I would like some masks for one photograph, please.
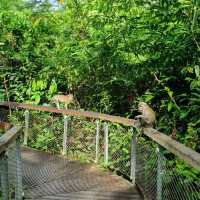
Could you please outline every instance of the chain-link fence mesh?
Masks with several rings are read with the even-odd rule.
[[[8,146],[8,147],[5,151],[0,154],[0,199],[7,200],[13,200],[13,199],[17,200],[21,200],[23,196],[22,175],[22,166],[20,148],[20,143],[19,139],[18,139]]]
[[[96,142],[96,121],[94,120],[87,119],[76,117],[62,116],[64,115],[53,113],[48,113],[36,111],[29,111],[28,124],[28,146],[42,151],[50,152],[54,154],[65,154],[68,159],[72,160],[77,159],[75,160],[95,161],[96,156],[95,152]],[[24,111],[18,111],[14,112],[11,119],[13,124],[19,124],[24,126],[24,132],[26,132],[25,113]],[[104,135],[100,130],[99,139],[99,159],[101,159],[103,150],[103,143],[102,145]],[[64,139],[64,132],[67,135]]]
[[[122,175],[123,175],[127,178],[130,179],[131,167],[131,143],[132,133],[132,129],[127,127],[124,127],[118,124],[110,124],[109,129],[109,164],[110,168],[115,170]]]
[[[60,114],[36,111],[16,110],[12,112],[11,122],[14,124],[20,125],[24,127],[24,136],[28,135],[27,141],[24,140],[25,144],[27,142],[28,147],[38,150],[38,158],[44,157],[38,164],[35,154],[31,155],[29,151],[26,157],[26,150],[22,149],[24,162],[23,165],[23,182],[26,187],[24,189],[26,198],[34,197],[33,188],[37,186],[38,190],[37,195],[40,190],[39,186],[45,183],[46,184],[55,178],[58,179],[59,177],[58,171],[62,168],[68,169],[68,173],[71,170],[67,168],[67,161],[77,160],[89,162],[95,162],[104,165],[130,179],[130,160],[131,138],[131,128],[123,127],[117,124],[113,124],[84,118],[64,116]],[[64,154],[65,160],[59,160],[57,156],[52,157],[52,153],[57,155]],[[48,158],[41,152],[49,152],[51,156]],[[35,175],[31,175],[35,170],[35,168],[41,169]],[[58,168],[58,161],[62,166]],[[32,180],[27,177],[34,177]],[[107,159],[105,155],[107,149]],[[108,135],[105,134],[107,130]],[[64,137],[65,133],[67,137]],[[77,166],[75,170],[78,170]],[[62,169],[61,174],[62,176]]]
[[[155,149],[149,141],[149,143],[144,140],[143,138],[139,138],[137,141],[136,156],[136,182],[139,186],[143,193],[147,199],[156,199],[156,198],[157,190],[156,192],[157,184],[157,164],[158,160]]]
[[[29,147],[33,148],[38,150],[38,157],[42,158],[42,152],[49,152],[51,156],[48,158],[45,153],[42,163],[34,165],[33,159],[36,159],[36,155],[27,155],[26,162],[23,168],[24,178],[23,182],[28,187],[24,188],[26,197],[34,196],[32,188],[37,185],[38,191],[40,190],[40,185],[48,182],[59,176],[59,171],[61,169],[67,168],[67,162],[70,160],[77,160],[89,162],[96,162],[105,165],[130,180],[131,178],[135,179],[136,183],[140,189],[145,198],[151,200],[157,199],[158,200],[196,200],[200,199],[200,173],[180,161],[177,157],[163,149],[150,140],[140,135],[137,139],[136,152],[132,151],[131,141],[133,134],[132,128],[122,126],[118,124],[103,122],[85,118],[64,116],[60,114],[37,111],[29,111],[27,114],[25,110],[18,111],[16,110],[12,115],[11,119],[12,123],[24,126],[24,133],[28,135],[27,143]],[[27,177],[32,173],[34,167],[41,170],[37,174],[38,178],[31,180]],[[53,154],[64,154],[65,162],[60,162],[58,157],[51,157]],[[133,157],[136,161],[136,165],[132,165]],[[135,174],[130,174],[135,166]],[[61,166],[56,170],[58,161]],[[26,156],[25,152],[22,154]]]
[[[166,199],[179,200],[185,199],[192,200],[199,200],[200,198],[200,173],[196,170],[190,167],[186,164],[175,157],[172,161],[170,158],[170,160],[165,157],[163,157],[163,162],[162,160],[163,165],[162,170],[162,180],[163,184],[162,199]]]
[[[130,178],[130,163],[131,159],[130,157],[132,128],[124,127],[118,124],[114,124],[98,121],[98,131],[97,128],[97,121],[78,117],[66,117],[60,114],[52,113],[48,113],[36,111],[29,111],[29,115],[26,119],[26,111],[14,111],[12,117],[12,123],[19,124],[25,126],[25,119],[29,120],[28,121],[28,146],[39,150],[51,152],[51,153],[62,154],[65,149],[63,149],[64,145],[64,136],[65,128],[67,128],[66,149],[66,157],[71,160],[97,161],[101,164],[105,164],[105,149],[108,148],[108,156],[107,161],[109,162],[105,165],[129,178]],[[106,125],[108,130],[108,146],[106,147],[105,137]],[[98,155],[95,154],[98,149]],[[97,131],[99,132],[97,139]]]
[[[137,149],[136,158],[137,162],[136,169],[136,182],[140,188],[143,194],[147,199],[154,200],[200,200],[200,173],[196,170],[190,167],[185,163],[172,154],[168,152],[161,147],[156,144],[141,137],[137,140]]]

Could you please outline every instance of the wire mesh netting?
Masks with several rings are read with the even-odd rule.
[[[22,166],[20,150],[20,143],[18,139],[12,143],[6,150],[7,151],[2,152],[0,156],[0,178],[1,176],[0,183],[0,199],[7,200],[14,199],[19,200],[17,199],[21,200],[23,195],[22,180]]]
[[[137,142],[136,155],[136,182],[139,186],[141,188],[142,192],[148,200],[149,199],[156,199],[156,194],[157,194],[156,190],[157,174],[157,156],[155,151],[155,147],[152,146],[151,143],[145,142],[146,141],[142,138],[139,138]]]
[[[49,113],[34,111],[29,112],[28,133],[28,146],[36,149],[45,151],[50,152],[54,154],[64,154],[63,150],[66,151],[66,156],[70,159],[80,159],[87,160],[85,159],[94,160],[95,158],[95,121],[88,120],[84,120],[80,118],[76,117],[66,117],[59,114],[53,113]],[[24,112],[17,111],[12,118],[13,123],[18,123],[24,125],[25,123],[25,119]],[[66,137],[64,140],[64,134],[66,128]],[[66,149],[62,148],[66,147]]]
[[[190,167],[186,164],[176,158],[173,159],[175,160],[170,160],[165,157],[163,157],[163,161],[162,179],[163,183],[162,190],[162,199],[183,200],[181,199],[195,200],[200,199],[200,173],[196,170]]]
[[[116,124],[107,123],[98,121],[98,130],[97,129],[97,121],[78,117],[66,117],[60,114],[52,113],[48,113],[36,111],[29,111],[28,122],[28,146],[40,150],[50,152],[56,154],[63,154],[65,151],[66,157],[70,160],[82,160],[90,162],[97,162],[104,165],[105,163],[105,150],[106,146],[105,141],[105,129],[108,125],[108,162],[106,166],[108,166],[112,169],[117,171],[129,178],[130,178],[130,157],[131,141],[132,129]],[[12,115],[12,123],[21,125],[25,126],[26,111],[15,111]],[[64,141],[64,137],[65,128],[67,129],[66,138]],[[97,138],[97,131],[99,132],[98,139]],[[98,149],[98,155],[95,154]],[[64,146],[67,149],[63,149]]]
[[[123,175],[130,180],[133,166],[132,164],[133,156],[136,160],[135,171],[135,179],[137,184],[145,198],[151,200],[200,200],[200,173],[187,165],[175,156],[140,134],[137,138],[137,142],[135,154],[131,154],[132,150],[131,142],[133,134],[132,128],[125,127],[118,124],[103,122],[85,118],[64,116],[61,114],[36,111],[31,111],[17,110],[12,113],[11,123],[24,126],[24,144],[33,149],[37,149],[37,153],[30,154],[30,150],[26,155],[26,150],[22,148],[23,156],[27,163],[23,163],[23,183],[27,187],[23,188],[26,198],[32,198],[38,193],[45,194],[48,190],[49,194],[55,190],[61,191],[65,182],[64,178],[62,179],[63,173],[70,172],[71,168],[68,168],[69,162],[76,160],[87,162],[97,162]],[[61,178],[62,182],[58,183],[59,187],[54,188],[54,185],[48,185],[52,180]],[[15,174],[15,159],[13,158],[7,163],[14,168],[7,168]],[[9,188],[14,188],[13,183],[15,183],[15,176],[12,176]],[[8,158],[15,154],[9,149],[6,155]],[[42,192],[40,186],[45,183],[48,187]],[[32,174],[35,169],[39,169],[35,175]],[[80,173],[76,165],[73,170],[77,169]],[[62,159],[58,156],[62,154]],[[37,160],[42,158],[42,162]],[[66,188],[62,190],[71,190]],[[83,187],[87,186],[83,184]]]
[[[131,167],[131,146],[132,130],[131,128],[120,126],[122,125],[114,124],[110,124],[109,129],[109,164],[110,168],[115,170],[126,177],[126,178],[130,179]]]
[[[66,182],[62,177],[64,172],[67,174],[72,170],[72,174],[78,174],[80,164],[71,169],[71,162],[69,161],[76,160],[91,162],[95,162],[105,166],[105,152],[108,147],[108,157],[106,166],[124,175],[129,178],[130,176],[130,164],[131,132],[128,128],[123,127],[117,124],[109,124],[104,122],[76,117],[70,117],[59,114],[36,111],[28,111],[17,110],[12,113],[12,117],[10,119],[13,124],[22,125],[24,128],[24,139],[27,133],[28,136],[27,141],[23,141],[30,147],[37,150],[37,156],[35,153],[31,154],[29,149],[26,154],[26,148],[22,150],[24,162],[23,163],[23,179],[25,198],[33,198],[39,195],[45,195],[45,193],[51,194],[55,193],[53,186],[51,186],[53,180],[63,179]],[[57,192],[63,190],[63,182],[55,184],[61,184],[59,188],[56,187]],[[84,184],[80,187],[85,187],[89,184],[93,184],[94,180],[91,179],[86,185]],[[108,141],[108,146],[106,148],[106,127],[108,132],[107,143]],[[76,187],[80,185],[80,183],[86,180],[80,180]],[[41,187],[41,185],[47,185],[48,188]],[[58,155],[64,154],[61,159]],[[48,152],[49,157],[43,152]],[[88,176],[91,170],[88,169]],[[66,133],[66,138],[63,137]],[[81,170],[83,173],[84,169]],[[36,171],[37,173],[33,175]],[[67,187],[72,187],[68,185]]]
[[[170,200],[200,200],[200,173],[196,170],[192,168],[187,165],[182,161],[172,154],[168,152],[151,141],[146,140],[143,138],[139,138],[137,144],[137,152],[136,156],[137,160],[136,171],[136,182],[139,186],[142,192],[147,199]]]

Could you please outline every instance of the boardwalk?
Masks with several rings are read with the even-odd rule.
[[[92,164],[83,163],[79,161],[69,161],[60,156],[54,156],[48,153],[43,152],[34,150],[27,148],[22,148],[23,174],[23,181],[25,185],[25,195],[26,199],[45,200],[142,200],[140,195],[136,188],[132,186],[129,182],[122,178],[106,170],[101,169],[96,166]]]

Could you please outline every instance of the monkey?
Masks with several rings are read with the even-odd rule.
[[[138,105],[138,111],[142,114],[135,117],[136,121],[138,119],[140,120],[140,124],[145,127],[153,127],[155,125],[156,119],[156,115],[152,108],[151,107],[150,108],[148,104],[144,102],[140,102]]]
[[[60,109],[59,102],[66,104],[65,105],[65,109],[68,109],[68,104],[70,104],[74,99],[73,94],[70,94],[66,95],[57,95],[53,96],[53,98],[51,100],[52,103],[55,103],[57,108]]]

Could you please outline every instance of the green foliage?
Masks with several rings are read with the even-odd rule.
[[[111,126],[109,126],[109,147],[110,151],[109,152],[110,156],[110,160],[109,167],[114,170],[119,172],[129,177],[130,173],[130,159],[131,145],[132,131],[127,128],[120,126],[122,125],[116,124]]]
[[[20,9],[20,8],[22,5],[22,0],[14,0],[16,1],[10,0],[1,0],[0,5],[0,10],[11,10]]]
[[[0,82],[0,99],[7,99],[3,82],[4,78],[8,81],[8,94],[11,100],[21,102],[29,102],[37,104],[41,104],[50,102],[51,97],[59,92],[64,93],[72,92],[83,109],[133,117],[137,113],[136,108],[138,101],[145,101],[152,105],[157,114],[157,123],[156,128],[170,135],[174,130],[177,140],[200,152],[199,110],[200,106],[200,30],[199,26],[200,16],[200,5],[198,0],[191,1],[187,0],[129,0],[125,1],[93,0],[76,1],[68,0],[66,4],[59,0],[62,6],[56,10],[52,8],[48,1],[36,5],[34,1],[27,2],[2,0],[0,8]],[[51,132],[48,132],[38,140],[38,145],[43,148],[44,137],[47,137],[50,144],[52,137]]]

